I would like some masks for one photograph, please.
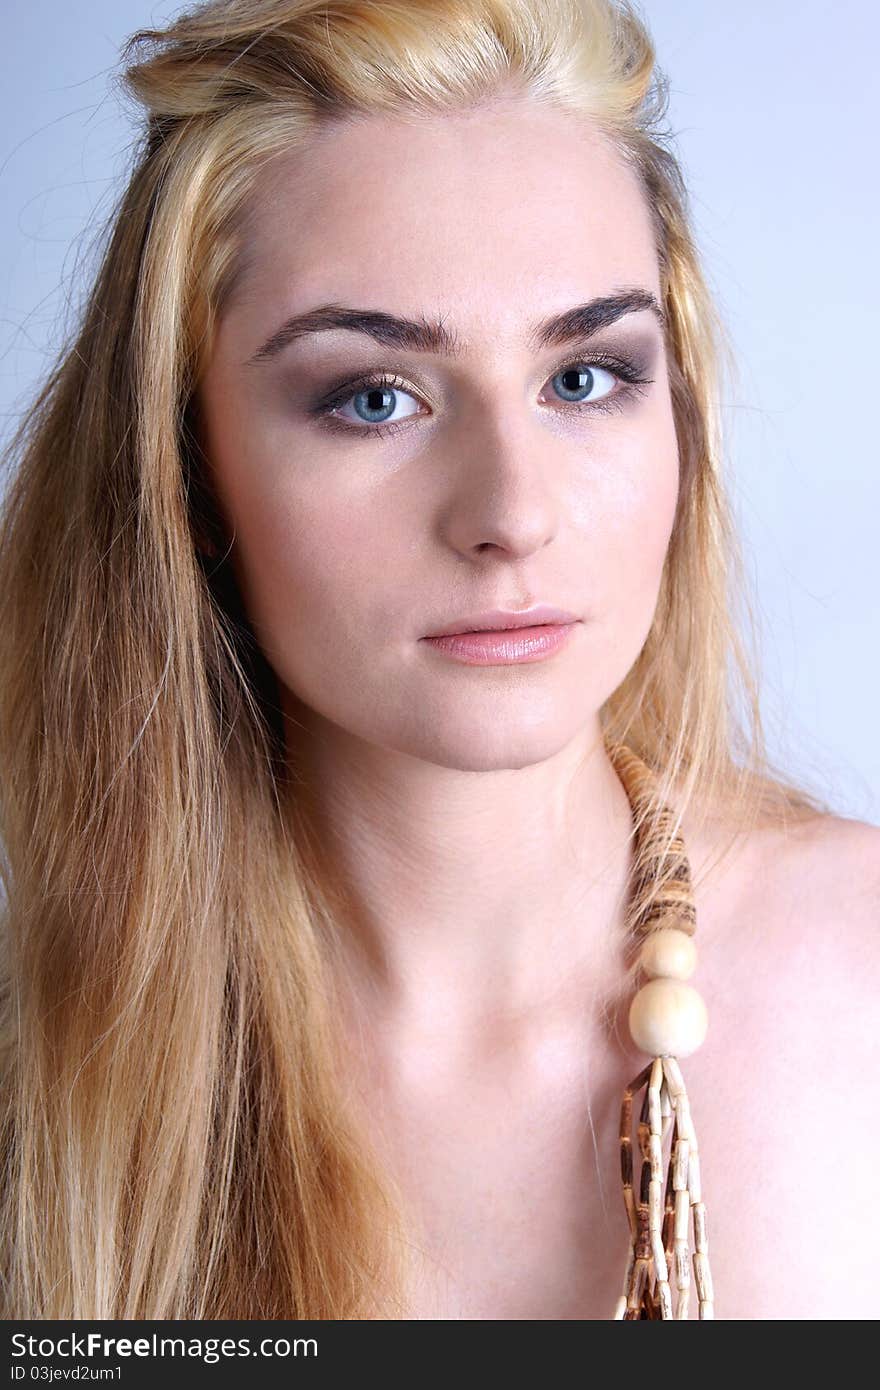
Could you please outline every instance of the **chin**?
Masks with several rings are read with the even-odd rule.
[[[462,771],[484,772],[521,769],[539,764],[556,755],[583,729],[583,719],[574,727],[569,727],[562,718],[517,728],[513,719],[501,726],[495,721],[482,722],[476,718],[452,728],[433,726],[430,730],[422,729],[392,742],[399,750],[426,762]]]

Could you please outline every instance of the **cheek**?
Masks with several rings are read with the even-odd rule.
[[[279,677],[307,699],[328,681],[345,684],[356,675],[358,647],[364,640],[365,612],[371,608],[371,595],[394,583],[394,556],[398,550],[389,535],[388,518],[376,518],[365,504],[334,500],[331,495],[302,492],[279,484],[276,488],[238,497],[234,506],[236,534],[233,563],[245,606],[259,645]]]
[[[323,468],[292,453],[289,435],[241,428],[248,411],[230,407],[233,396],[216,389],[211,399],[206,428],[207,455],[212,459],[211,480],[233,541],[230,561],[256,641],[279,679],[309,700],[330,688],[358,690],[363,677],[366,612],[381,605],[383,593],[405,582],[405,576],[394,576],[394,556],[406,553],[407,537],[398,545],[390,533],[394,522],[385,507],[377,514],[376,498],[368,487],[352,487],[350,475]]]
[[[605,516],[604,542],[607,547],[608,572],[616,572],[621,591],[639,591],[646,586],[657,588],[668,547],[675,514],[678,490],[677,458],[661,460],[654,456],[650,470],[641,476],[631,489],[615,489]]]
[[[676,511],[679,486],[679,456],[671,413],[650,435],[650,440],[611,456],[597,485],[595,478],[585,505],[583,543],[593,595],[587,594],[588,609],[592,605],[591,617],[600,624],[610,651],[618,651],[622,664],[621,679],[640,651],[653,620]]]

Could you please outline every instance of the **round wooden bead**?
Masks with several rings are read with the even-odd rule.
[[[696,946],[691,936],[678,928],[661,928],[650,933],[641,946],[639,962],[645,974],[650,977],[664,977],[686,980],[694,973],[697,961]]]
[[[652,1056],[686,1057],[697,1050],[705,1039],[708,1025],[708,1015],[703,999],[696,989],[680,980],[668,978],[657,978],[648,981],[634,996],[629,1011],[629,1027],[633,1041],[640,1050]]]

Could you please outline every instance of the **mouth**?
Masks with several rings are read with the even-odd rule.
[[[540,604],[524,610],[490,610],[480,614],[474,614],[454,620],[426,635],[427,639],[482,633],[524,632],[538,627],[545,628],[568,626],[580,620],[574,613],[546,604]]]
[[[502,666],[538,662],[567,646],[575,629],[581,624],[577,617],[565,622],[559,618],[525,623],[520,617],[515,624],[498,627],[496,618],[490,627],[463,629],[429,636],[421,640],[441,656],[472,666]]]

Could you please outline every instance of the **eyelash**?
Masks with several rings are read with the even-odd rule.
[[[381,372],[377,374],[368,374],[342,385],[329,397],[310,408],[310,413],[320,419],[322,427],[341,433],[363,437],[385,437],[407,427],[409,421],[425,417],[420,414],[413,414],[398,422],[358,425],[343,421],[331,414],[333,410],[346,403],[352,396],[367,390],[388,388],[419,396],[418,392],[399,376]],[[625,384],[620,389],[596,402],[561,403],[563,411],[578,413],[586,411],[597,411],[608,414],[621,411],[632,397],[646,394],[645,389],[654,379],[640,375],[635,363],[602,353],[576,358],[561,366],[551,375],[555,376],[581,366],[598,366],[609,371]]]

